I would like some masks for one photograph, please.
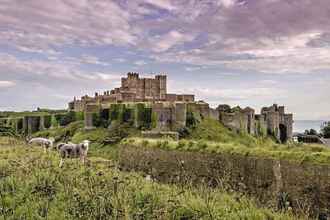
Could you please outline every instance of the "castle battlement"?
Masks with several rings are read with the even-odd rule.
[[[104,91],[102,95],[102,93],[95,93],[94,97],[83,96],[80,101],[76,99],[69,103],[69,110],[74,111],[84,111],[86,107],[86,103],[108,104],[112,103],[133,102],[146,102],[165,101],[174,102],[178,101],[183,102],[194,102],[195,97],[191,94],[167,94],[167,75],[163,74],[158,74],[153,78],[140,78],[139,73],[128,72],[126,77],[121,77],[121,87],[110,90]]]

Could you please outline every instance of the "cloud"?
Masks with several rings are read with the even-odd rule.
[[[148,63],[143,60],[137,60],[139,61],[135,61],[134,64],[140,66],[146,65]]]
[[[157,35],[152,38],[149,44],[150,47],[152,51],[157,52],[164,52],[177,45],[180,45],[184,43],[192,41],[194,38],[194,36],[190,34],[188,34],[182,33],[176,30],[173,30],[163,35]]]
[[[285,90],[265,87],[257,87],[253,88],[241,88],[225,89],[203,88],[186,89],[185,92],[196,94],[200,97],[206,97],[211,100],[228,100],[232,101],[239,100],[251,100],[257,97],[258,98],[262,99],[263,98],[270,98],[275,96],[280,97],[285,95]]]
[[[16,83],[11,81],[0,81],[0,88],[7,88],[12,87],[16,85]]]
[[[114,58],[113,61],[121,63],[125,62],[127,60],[124,58]]]
[[[236,1],[234,0],[222,0],[220,1],[221,3],[224,7],[229,8],[235,5]]]
[[[101,1],[89,1],[83,0],[79,1],[71,0],[57,0],[51,4],[42,0],[35,0],[27,2],[23,4],[18,0],[2,1],[0,8],[0,26],[4,27],[0,30],[0,43],[6,43],[11,45],[22,51],[31,52],[40,52],[43,50],[51,50],[52,47],[60,47],[64,45],[72,45],[76,44],[85,45],[134,45],[136,41],[136,31],[129,23],[131,18],[130,14],[113,1],[99,0]]]
[[[109,63],[100,61],[101,60],[97,57],[89,55],[82,55],[82,57],[80,59],[82,63],[88,64],[99,65],[103,66],[107,66],[111,65]]]
[[[189,64],[224,66],[231,69],[252,70],[263,72],[275,72],[284,73],[300,71],[305,72],[330,68],[325,58],[330,54],[330,32],[325,27],[330,26],[330,7],[326,0],[322,0],[313,5],[309,0],[293,0],[289,2],[282,0],[207,0],[203,1],[195,0],[164,0],[154,1],[148,0],[126,1],[88,1],[58,0],[51,6],[43,0],[35,0],[20,4],[18,0],[11,1],[3,1],[0,7],[0,25],[4,28],[0,29],[0,45],[10,45],[21,52],[47,54],[51,57],[59,54],[64,46],[74,46],[79,45],[84,47],[112,45],[146,51],[151,56],[159,61],[170,62],[179,62]],[[90,64],[103,65],[108,64],[93,57],[85,57],[85,62]],[[303,64],[304,59],[313,60]]]
[[[172,1],[166,0],[156,0],[158,1],[150,0],[145,0],[145,3],[147,3],[155,6],[159,8],[171,11],[172,10],[176,9],[176,7],[170,2]]]
[[[23,75],[27,75],[31,79],[38,79],[41,77],[48,77],[50,82],[52,78],[53,79],[65,80],[67,82],[72,82],[74,81],[79,82],[93,80],[104,80],[104,75],[90,71],[86,71],[81,68],[81,61],[79,58],[69,57],[65,60],[56,61],[50,60],[42,60],[38,59],[34,60],[26,60],[16,57],[12,55],[0,53],[0,68],[8,72],[12,72],[15,76]],[[83,59],[84,63],[86,61],[90,62],[105,65],[98,61],[93,58],[87,57],[87,59]]]

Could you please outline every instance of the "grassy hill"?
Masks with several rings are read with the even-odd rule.
[[[291,213],[275,213],[270,210],[260,208],[252,201],[241,195],[233,193],[228,194],[219,189],[201,188],[193,188],[189,186],[183,186],[165,185],[150,181],[135,173],[124,173],[117,170],[115,161],[109,161],[99,157],[91,157],[89,162],[85,167],[76,160],[67,160],[63,168],[58,167],[59,159],[57,153],[53,152],[46,154],[38,147],[29,147],[20,142],[5,138],[0,138],[0,219],[182,219],[295,219]]]

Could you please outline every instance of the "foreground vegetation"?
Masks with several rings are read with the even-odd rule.
[[[255,203],[241,195],[225,193],[219,189],[201,188],[197,189],[187,186],[178,186],[159,184],[149,180],[135,173],[124,173],[119,171],[114,162],[97,157],[91,157],[89,162],[85,167],[75,160],[68,160],[63,168],[58,168],[58,155],[54,152],[46,154],[38,147],[31,148],[13,139],[0,138],[0,219],[126,219],[294,219],[290,213],[275,213],[269,210],[257,207]]]

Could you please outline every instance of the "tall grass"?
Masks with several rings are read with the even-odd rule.
[[[44,154],[40,148],[29,148],[20,144],[16,146],[1,146],[0,151],[0,219],[294,219],[290,213],[275,213],[269,210],[257,207],[253,201],[237,194],[229,194],[216,189],[183,187],[171,185],[165,185],[150,181],[135,173],[124,173],[119,171],[109,162],[102,161],[97,158],[90,158],[90,162],[87,166],[83,166],[75,160],[68,161],[62,169],[58,168],[58,156],[54,153]],[[5,145],[10,143],[2,143]]]

